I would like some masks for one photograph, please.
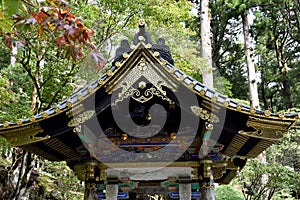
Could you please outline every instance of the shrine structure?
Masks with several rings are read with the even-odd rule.
[[[85,199],[142,199],[147,195],[162,194],[167,195],[172,199],[213,199],[213,183],[228,184],[245,165],[248,158],[255,158],[268,147],[281,139],[296,121],[299,115],[282,113],[274,114],[267,110],[263,111],[236,102],[202,84],[175,67],[169,48],[161,37],[156,43],[152,42],[150,35],[145,29],[145,24],[142,19],[139,24],[140,29],[131,45],[127,40],[122,41],[116,52],[116,56],[111,68],[97,80],[91,83],[57,105],[41,113],[26,119],[0,124],[0,135],[5,138],[10,144],[36,154],[50,161],[66,161],[68,165],[76,174],[80,180],[85,181]]]

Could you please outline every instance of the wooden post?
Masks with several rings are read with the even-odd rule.
[[[86,165],[85,183],[85,187],[84,200],[96,200],[97,198],[97,183],[95,179],[95,169],[97,165],[97,161],[94,161],[92,160],[85,163]]]
[[[213,187],[209,188],[203,188],[202,186],[201,191],[201,199],[204,200],[215,200],[215,194],[214,189]]]
[[[179,185],[179,199],[190,200],[191,198],[191,184],[189,183],[185,184],[181,183]]]
[[[118,184],[107,184],[106,187],[106,200],[117,200],[118,192]]]
[[[97,187],[96,183],[85,183],[85,187],[84,200],[96,200],[97,198],[97,189],[96,185]]]
[[[201,183],[201,199],[204,200],[215,200],[214,184],[212,168],[212,160],[209,160],[205,159],[201,161],[200,167],[198,172],[200,181]]]

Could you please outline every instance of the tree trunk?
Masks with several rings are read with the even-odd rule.
[[[16,148],[16,152],[15,158],[12,163],[12,173],[10,173],[8,178],[9,180],[9,186],[8,186],[11,191],[9,195],[9,199],[15,200],[22,199],[24,200],[29,198],[29,194],[27,194],[28,184],[32,170],[34,169],[36,156],[32,158],[32,154],[18,148]],[[43,51],[40,56],[38,54],[38,61],[36,64],[37,69],[35,75],[36,81],[39,86],[43,79],[44,60],[42,56]],[[41,106],[37,93],[38,88],[35,85],[32,92],[32,97],[31,108],[34,112],[35,115]],[[15,60],[16,52],[17,51],[16,46],[13,46],[11,60],[11,64],[15,64]]]
[[[284,102],[285,108],[282,109],[287,109],[292,108],[294,107],[291,93],[291,87],[290,83],[286,74],[285,75],[284,77],[286,78],[282,83],[283,87],[283,91],[282,94],[283,92]]]
[[[242,16],[243,29],[244,39],[244,46],[246,57],[246,61],[248,72],[248,79],[249,93],[250,103],[251,107],[255,107],[255,108],[259,109],[258,89],[257,88],[257,81],[254,63],[253,56],[253,51],[251,47],[251,39],[249,29],[248,15],[248,11],[245,11],[243,15]]]
[[[285,107],[279,107],[278,110],[287,109],[294,107],[293,104],[291,92],[291,88],[289,80],[287,75],[288,71],[288,66],[284,58],[283,54],[283,50],[282,47],[287,43],[280,43],[277,39],[275,42],[276,57],[277,59],[277,64],[279,69],[279,73],[283,75],[282,77],[283,77],[279,83],[280,84],[282,85],[282,89],[281,91],[283,99],[283,104],[284,102]]]
[[[265,110],[268,109],[269,105],[268,104],[266,93],[266,85],[264,75],[264,69],[265,68],[261,67],[261,75],[262,73],[261,80],[261,96],[263,103],[264,108]]]
[[[9,199],[15,200],[22,199],[24,200],[29,198],[29,195],[26,193],[28,188],[27,189],[27,184],[30,176],[33,169],[34,164],[34,160],[32,158],[31,154],[25,151],[18,149],[16,151],[16,157],[15,164],[14,162],[12,168],[13,170],[11,174],[10,172],[8,179],[9,185],[7,186],[9,191],[11,191],[9,195]]]
[[[200,12],[201,14],[200,19],[201,25],[200,29],[201,43],[201,57],[203,57],[206,61],[207,59],[207,66],[202,72],[202,80],[205,85],[209,88],[213,89],[213,85],[212,60],[212,54],[211,39],[210,22],[209,1],[210,0],[202,0],[200,4]]]
[[[17,159],[21,159],[19,160],[17,160],[15,164],[18,166],[13,170],[12,176],[11,174],[10,179],[12,184],[12,188],[14,188],[14,192],[10,195],[10,199],[16,200],[17,199],[18,199],[21,187],[23,176],[26,170],[25,171],[26,165],[26,160],[28,155],[27,154],[25,151],[19,151],[21,152],[21,156]]]
[[[16,62],[17,49],[17,45],[14,41],[12,44],[11,55],[11,59],[10,63],[13,67],[14,66]]]
[[[246,61],[248,72],[248,82],[249,92],[250,106],[255,108],[260,110],[258,94],[257,80],[255,67],[254,62],[253,54],[253,50],[251,46],[251,38],[249,28],[248,14],[248,10],[247,10],[243,13],[242,18],[243,29],[244,39],[244,48],[246,57]],[[263,152],[258,156],[261,162],[264,163],[266,162],[266,156],[265,152]],[[260,180],[263,185],[267,178],[265,175],[264,178]]]

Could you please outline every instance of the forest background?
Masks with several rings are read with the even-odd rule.
[[[176,66],[198,80],[202,80],[201,74],[207,69],[207,62],[200,57],[201,38],[200,33],[200,7],[201,1],[169,0],[128,0],[113,1],[109,0],[77,1],[48,0],[42,1],[12,0],[8,1],[2,0],[0,14],[1,39],[0,48],[0,122],[11,121],[29,117],[53,106],[70,95],[88,81],[99,76],[109,68],[113,57],[112,53],[122,39],[127,38],[132,41],[138,19],[144,18],[147,24],[147,28],[154,40],[159,37],[164,37],[170,48]],[[229,97],[250,105],[248,84],[254,81],[258,85],[259,107],[274,112],[296,112],[300,110],[300,21],[300,0],[211,0],[208,5],[211,16],[212,71],[221,75],[214,83],[215,89]],[[300,199],[300,132],[297,125],[286,136],[283,140],[266,151],[264,163],[258,159],[249,160],[247,165],[230,185],[216,187],[216,199]],[[0,199],[17,199],[24,197],[31,199],[83,199],[83,186],[64,163],[49,162],[20,149],[10,147],[4,139],[0,139]],[[250,47],[250,55],[248,55],[245,46],[245,15],[248,22]],[[249,78],[247,58],[250,56],[255,68],[255,79]],[[266,176],[268,177],[262,185],[261,180]]]

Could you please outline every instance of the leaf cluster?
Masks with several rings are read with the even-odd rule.
[[[274,196],[284,193],[283,192],[287,193],[292,194],[293,190],[299,186],[300,174],[294,171],[290,168],[282,165],[276,162],[270,163],[272,162],[263,163],[257,159],[252,159],[248,161],[247,166],[242,171],[239,176],[240,183],[243,188],[243,193],[246,199],[259,199],[263,198],[270,199]]]

